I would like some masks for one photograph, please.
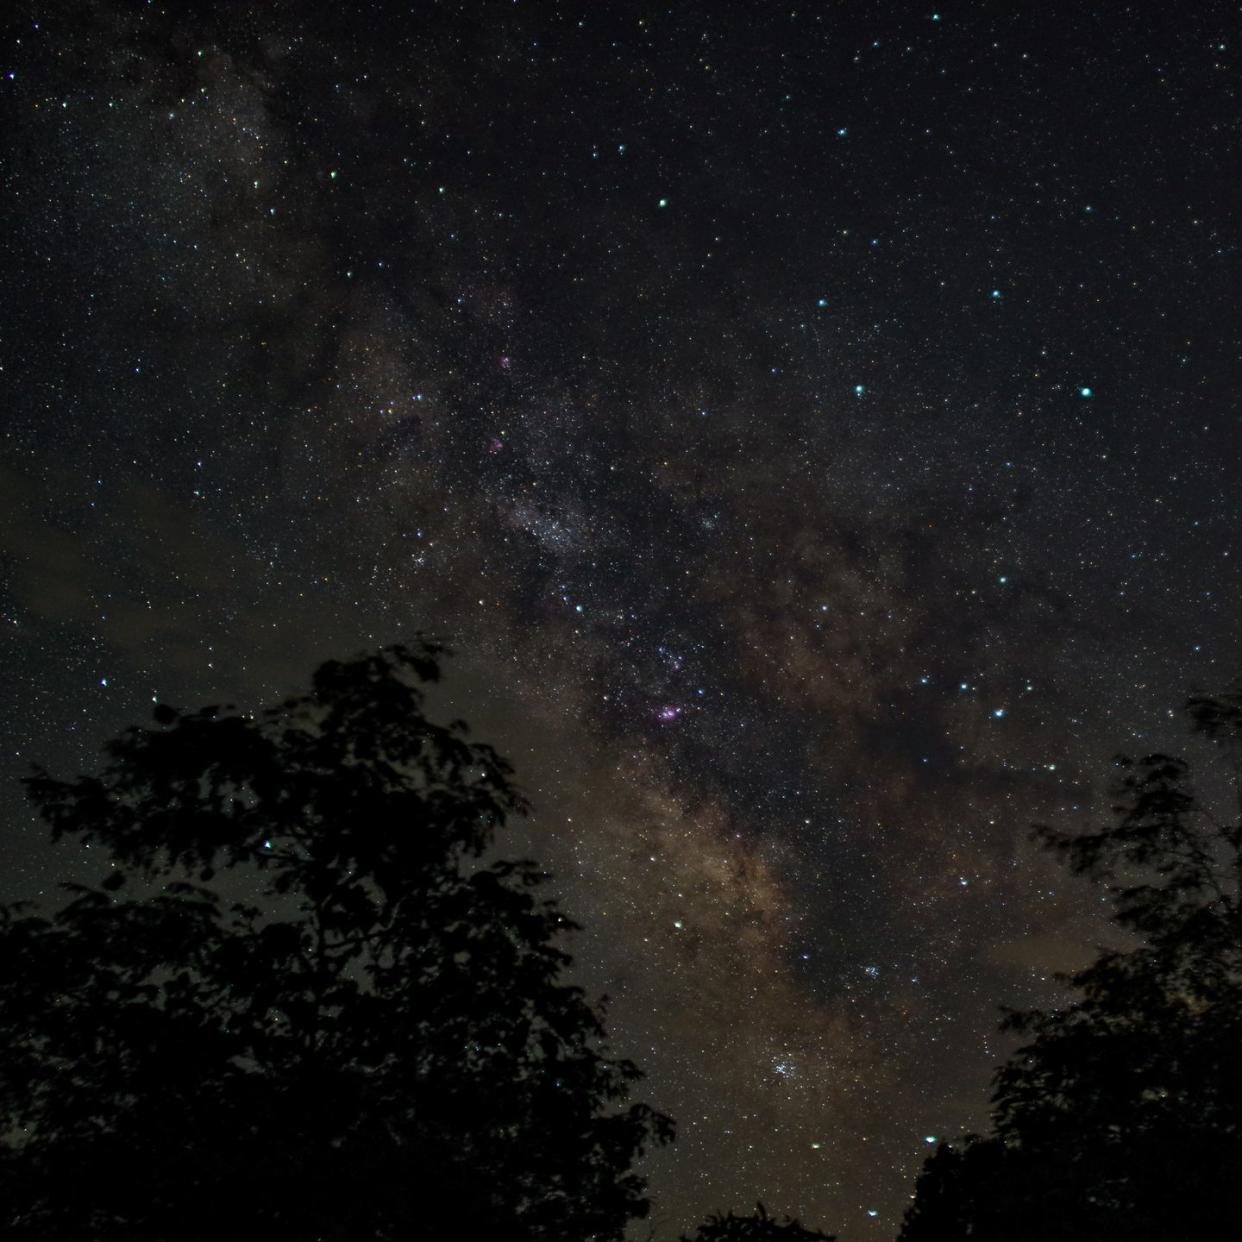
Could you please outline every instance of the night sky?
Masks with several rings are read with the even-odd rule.
[[[1237,5],[1058,6],[717,3],[24,3],[5,29],[0,78],[3,189],[0,509],[5,899],[51,892],[63,873],[93,874],[89,857],[50,848],[10,780],[35,759],[66,775],[97,766],[100,742],[162,702],[259,704],[302,687],[317,662],[429,631],[457,648],[437,710],[461,715],[512,759],[537,812],[504,846],[540,858],[581,931],[572,944],[579,980],[610,999],[612,1044],[649,1072],[638,1096],[679,1119],[679,1142],[648,1162],[660,1239],[715,1210],[764,1203],[853,1241],[893,1237],[930,1139],[984,1127],[998,1007],[1051,1001],[1051,973],[1081,960],[1104,931],[1102,905],[1027,844],[1031,821],[1090,826],[1117,750],[1187,749],[1172,707],[1239,674],[1242,231]]]

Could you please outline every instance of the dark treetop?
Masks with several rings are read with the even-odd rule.
[[[253,715],[212,707],[188,714],[158,706],[154,728],[130,728],[110,744],[103,773],[65,783],[40,771],[27,786],[54,835],[95,846],[111,863],[101,885],[68,885],[70,902],[48,918],[8,907],[0,924],[0,1129],[0,1218],[6,1239],[122,1240],[266,1238],[376,1241],[425,1235],[475,1237],[502,1224],[506,1239],[615,1239],[648,1205],[630,1163],[647,1143],[671,1137],[671,1122],[643,1105],[624,1105],[636,1068],[597,1051],[603,1028],[579,989],[563,984],[565,918],[537,892],[543,876],[531,862],[493,861],[488,848],[508,818],[525,810],[506,763],[489,747],[469,740],[464,724],[436,725],[423,712],[423,683],[439,679],[439,648],[425,642],[319,668],[311,692]]]
[[[1195,730],[1214,743],[1227,779],[1206,790],[1232,787],[1226,799],[1192,787],[1187,763],[1158,753],[1136,761],[1122,759],[1114,824],[1100,831],[1075,834],[1039,829],[1037,835],[1077,873],[1102,889],[1128,947],[1101,950],[1092,964],[1066,977],[1076,996],[1064,1009],[1010,1012],[1005,1024],[1028,1040],[996,1074],[991,1137],[970,1137],[959,1150],[944,1144],[928,1162],[902,1234],[903,1242],[944,1242],[969,1236],[983,1242],[1025,1242],[1048,1238],[1161,1242],[1233,1236],[1242,1217],[1242,1067],[1242,819],[1242,694],[1235,692],[1188,703]]]

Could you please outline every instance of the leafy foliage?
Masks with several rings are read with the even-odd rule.
[[[682,1235],[682,1242],[834,1242],[833,1237],[804,1227],[796,1220],[788,1217],[782,1222],[770,1217],[762,1203],[757,1203],[755,1213],[738,1217],[731,1211],[726,1215],[714,1215],[697,1228],[693,1240]]]
[[[1067,978],[1077,998],[1063,1010],[1009,1013],[1004,1025],[1029,1041],[997,1072],[991,1137],[969,1137],[960,1150],[943,1146],[927,1164],[902,1235],[908,1242],[954,1238],[1179,1239],[1218,1237],[1223,1223],[1242,1220],[1242,1060],[1242,822],[1215,814],[1191,786],[1188,765],[1162,754],[1121,760],[1114,823],[1103,830],[1075,835],[1037,829],[1037,837],[1076,873],[1101,888],[1112,905],[1114,921],[1136,938],[1133,949],[1101,951],[1091,965]],[[1213,743],[1237,786],[1242,745],[1242,696],[1234,693],[1191,700],[1187,706],[1195,731]]]
[[[27,788],[55,835],[99,847],[114,866],[99,886],[69,886],[69,903],[49,917],[15,906],[0,911],[0,1217],[7,1240],[284,1238],[372,1242],[434,1233],[536,1239],[620,1239],[627,1221],[646,1212],[643,1183],[630,1166],[647,1144],[671,1138],[671,1121],[626,1099],[639,1071],[600,1052],[603,1027],[579,990],[560,981],[569,959],[557,942],[572,925],[538,891],[544,877],[529,861],[490,861],[495,833],[526,808],[506,762],[458,723],[436,725],[424,713],[424,686],[439,679],[441,648],[422,642],[319,668],[311,692],[252,716],[222,707],[187,713],[157,707],[154,728],[131,728],[111,743],[103,773],[65,782],[37,770]]]

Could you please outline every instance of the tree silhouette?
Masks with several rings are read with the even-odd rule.
[[[101,885],[69,887],[70,901],[48,918],[16,906],[0,911],[0,1218],[6,1239],[141,1241],[235,1238],[378,1241],[401,1238],[621,1239],[628,1220],[645,1214],[644,1184],[630,1166],[647,1144],[671,1138],[671,1121],[626,1097],[639,1071],[603,1052],[601,1020],[579,990],[560,981],[569,959],[557,941],[572,926],[538,890],[544,877],[530,861],[491,861],[494,834],[525,808],[504,759],[469,737],[463,723],[435,724],[424,715],[424,684],[439,680],[441,648],[422,641],[318,669],[311,692],[254,715],[214,707],[187,714],[158,706],[153,729],[132,728],[110,743],[103,773],[65,782],[38,771],[26,784],[54,835],[98,848],[112,865]]]
[[[682,1235],[681,1242],[834,1242],[834,1237],[804,1227],[795,1219],[787,1217],[783,1223],[769,1216],[763,1204],[758,1202],[755,1213],[738,1217],[731,1211],[725,1216],[717,1214],[712,1216],[703,1224],[699,1225],[693,1238]]]
[[[1091,965],[1067,978],[1077,998],[1063,1010],[1010,1012],[1003,1025],[1029,1039],[995,1076],[992,1135],[941,1148],[926,1166],[901,1236],[908,1242],[948,1239],[1196,1239],[1229,1236],[1242,1222],[1242,864],[1242,801],[1242,694],[1233,692],[1188,702],[1193,730],[1213,743],[1233,784],[1233,813],[1220,815],[1193,789],[1186,763],[1163,755],[1117,760],[1121,771],[1114,823],[1101,831],[1069,835],[1039,827],[1035,835],[1076,873],[1101,888],[1113,907],[1113,920],[1135,938],[1133,948],[1101,951]]]

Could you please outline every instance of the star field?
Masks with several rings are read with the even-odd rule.
[[[893,1236],[930,1143],[984,1123],[990,1070],[1005,1054],[996,1009],[1055,998],[1052,974],[1090,951],[1104,913],[1026,842],[1032,820],[1081,825],[1106,805],[1101,784],[1115,750],[1186,749],[1169,708],[1238,674],[1240,319],[1238,19],[1233,8],[999,11],[990,6],[445,3],[404,6],[22,4],[8,22],[0,72],[5,187],[0,545],[7,771],[87,769],[105,738],[162,701],[259,703],[295,689],[319,660],[428,631],[458,648],[441,701],[513,760],[536,813],[512,843],[545,862],[578,933],[575,971],[593,996],[607,992],[613,1046],[648,1071],[640,1095],[679,1120],[679,1142],[649,1160],[658,1238],[756,1198],[851,1241]],[[4,899],[35,894],[89,861],[52,852],[9,782],[3,797]]]

